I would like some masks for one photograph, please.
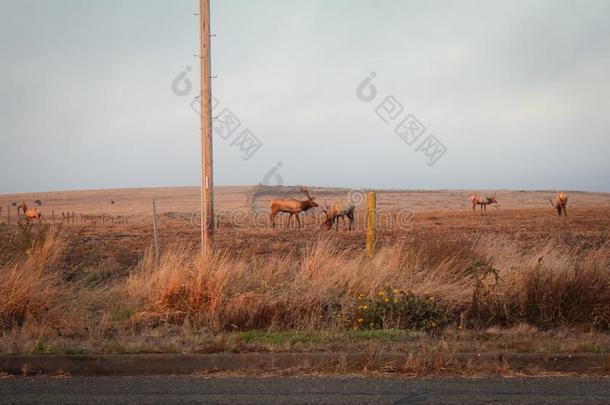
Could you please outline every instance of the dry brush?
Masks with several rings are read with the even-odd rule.
[[[58,265],[63,243],[57,234],[51,233],[46,239],[25,251],[21,256],[0,266],[0,328],[5,332],[28,325],[35,331],[82,336],[90,334],[132,334],[164,324],[185,325],[208,331],[270,329],[346,330],[356,328],[421,328],[429,330],[446,326],[468,328],[515,325],[524,322],[544,328],[563,326],[607,329],[610,321],[610,262],[608,245],[582,254],[552,242],[525,250],[517,243],[508,239],[487,237],[465,247],[396,244],[383,249],[371,260],[361,253],[338,248],[338,236],[325,236],[309,246],[302,255],[253,256],[249,261],[235,257],[231,252],[216,250],[201,259],[190,246],[176,246],[165,250],[157,263],[152,253],[146,254],[136,267],[122,271],[112,268],[111,277],[99,277],[92,284],[90,272],[74,276]]]

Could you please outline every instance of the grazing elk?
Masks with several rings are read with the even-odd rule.
[[[562,212],[567,218],[567,209],[568,195],[562,192],[559,192],[556,196],[556,203],[552,203],[554,202],[549,198],[549,201],[553,207],[557,210],[559,216],[562,216]]]
[[[487,212],[486,207],[487,205],[492,204],[497,204],[497,200],[495,196],[487,197],[483,197],[476,194],[473,194],[470,198],[470,199],[472,203],[473,214],[476,214],[476,206],[479,205],[481,206],[480,210],[482,214]]]
[[[36,219],[37,219],[42,222],[42,215],[41,211],[37,208],[28,208],[25,202],[26,201],[22,201],[17,207],[17,211],[19,215],[19,210],[22,208],[25,219],[29,221]]]
[[[325,209],[322,209],[326,217],[325,221],[321,226],[331,230],[334,222],[338,232],[338,223],[340,218],[345,225],[345,218],[349,219],[349,228],[350,232],[353,228],[354,222],[354,217],[355,205],[343,202],[334,202],[330,207],[325,203]]]
[[[290,215],[288,222],[289,227],[293,215],[295,215],[300,229],[301,225],[299,214],[300,212],[304,212],[310,209],[318,206],[306,188],[301,188],[301,191],[306,195],[307,199],[303,201],[295,199],[276,199],[271,201],[271,211],[270,218],[272,222],[272,227],[275,227],[275,217],[279,212],[289,213]]]

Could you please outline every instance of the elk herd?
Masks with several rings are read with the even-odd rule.
[[[301,188],[300,191],[305,194],[306,200],[290,199],[275,199],[271,201],[271,212],[270,216],[272,227],[275,227],[275,217],[280,213],[289,213],[288,225],[289,227],[293,216],[295,216],[300,229],[302,225],[299,216],[300,212],[305,212],[312,208],[319,207],[307,188]],[[355,213],[355,205],[346,201],[335,201],[330,205],[325,201],[324,208],[320,208],[325,217],[321,225],[322,228],[331,229],[335,226],[335,230],[339,230],[339,219],[343,223],[344,227],[350,230],[354,229]],[[476,209],[479,205],[481,215],[487,215],[487,206],[494,204],[498,207],[498,201],[495,195],[485,196],[474,194],[469,197],[472,204],[473,215],[476,215]],[[556,196],[555,203],[549,198],[550,203],[557,211],[559,216],[567,216],[567,210],[566,210],[568,198],[567,194],[560,192]],[[348,220],[348,224],[344,223]]]
[[[300,213],[319,206],[306,188],[301,188],[301,192],[306,196],[306,200],[288,199],[275,199],[271,201],[271,212],[270,217],[272,227],[275,227],[275,217],[280,213],[289,213],[288,226],[290,226],[292,217],[296,216],[299,229],[302,225],[299,218]],[[353,229],[355,218],[354,220],[355,206],[349,202],[336,201],[330,206],[325,202],[325,207],[320,210],[326,215],[321,226],[330,230],[334,224],[337,231],[340,219],[345,226],[346,219],[349,223],[349,230]]]
[[[302,226],[299,214],[320,206],[319,205],[306,187],[299,190],[305,195],[306,199],[300,200],[292,198],[284,199],[272,199],[270,206],[271,210],[270,217],[272,227],[275,227],[275,218],[280,213],[285,213],[289,214],[288,225],[289,227],[293,216],[295,217],[299,228],[303,227]],[[350,230],[354,229],[355,215],[355,205],[346,201],[335,201],[330,206],[327,202],[321,210],[324,215],[322,222],[321,227],[327,229],[332,229],[334,224],[335,229],[339,230],[339,221],[340,219],[344,227]],[[470,198],[472,205],[473,214],[476,214],[476,208],[480,205],[480,214],[483,215],[487,213],[487,206],[493,204],[499,204],[495,195],[487,196],[482,196],[474,193]],[[21,212],[27,221],[37,220],[40,222],[43,220],[41,211],[37,208],[28,208],[24,200],[17,207],[18,216],[21,218]],[[549,198],[550,205],[556,209],[559,216],[567,216],[567,209],[568,195],[562,191],[556,194],[555,202]]]
[[[487,205],[494,204],[498,204],[498,202],[495,195],[489,196],[480,196],[476,194],[472,194],[470,198],[472,205],[473,214],[476,214],[476,206],[480,204],[480,211],[481,215],[487,212]],[[556,194],[555,204],[549,197],[549,201],[555,210],[556,209],[559,216],[567,216],[567,206],[568,198],[567,194],[563,192],[560,192]]]

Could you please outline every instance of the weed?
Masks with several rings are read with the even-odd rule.
[[[438,306],[433,295],[427,293],[425,297],[419,297],[410,292],[406,293],[397,289],[388,288],[378,291],[373,299],[363,299],[364,295],[358,295],[356,317],[353,323],[355,329],[411,329],[432,331],[443,328],[450,323],[450,315]]]

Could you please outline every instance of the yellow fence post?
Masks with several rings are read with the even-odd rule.
[[[376,208],[376,196],[375,192],[367,192],[367,201],[366,224],[366,252],[369,257],[373,257],[375,253],[376,241],[376,229],[377,225]]]
[[[157,227],[157,218],[156,203],[156,199],[154,195],[152,200],[153,218],[153,232],[155,249],[155,253],[156,263],[158,263],[160,254],[159,247],[159,243]]]

